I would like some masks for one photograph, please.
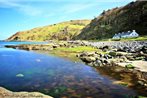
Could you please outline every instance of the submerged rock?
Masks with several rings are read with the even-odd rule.
[[[17,74],[16,77],[24,77],[24,75],[22,74]]]

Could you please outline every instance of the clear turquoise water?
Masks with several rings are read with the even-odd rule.
[[[60,58],[52,56],[48,56],[31,52],[21,50],[17,50],[4,48],[0,48],[0,86],[1,86],[13,91],[38,91],[55,97],[56,98],[60,98],[65,96],[68,98],[99,98],[103,97],[104,98],[131,98],[131,96],[133,96],[137,95],[134,91],[125,87],[119,85],[115,85],[111,83],[114,81],[110,79],[101,75],[93,68],[89,66],[80,63],[76,63]],[[23,75],[23,77],[17,77],[18,73]],[[19,44],[18,41],[17,44]]]

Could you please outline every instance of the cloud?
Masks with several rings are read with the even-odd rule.
[[[78,3],[87,3],[94,2],[92,3],[103,2],[117,2],[130,1],[137,1],[135,0],[0,0],[2,1],[15,2],[57,2],[55,3],[65,2]],[[139,0],[142,1],[147,1],[147,0]]]
[[[31,16],[41,15],[42,14],[42,10],[38,8],[31,5],[25,4],[25,2],[18,2],[18,0],[0,0],[0,8],[11,8],[16,10],[24,14]]]
[[[91,7],[97,5],[92,3],[90,4],[84,3],[82,4],[74,4],[68,5],[64,8],[64,12],[67,13],[74,13],[79,11],[84,10]]]
[[[134,1],[132,0],[116,0],[118,1],[114,0],[69,0],[71,1],[67,0],[0,0],[0,8],[11,8],[23,14],[30,16],[41,16],[45,15],[43,16],[48,17],[54,16],[53,13],[55,14],[55,13],[57,14],[62,12],[64,14],[69,14],[73,13],[72,14],[89,8],[97,5],[101,2],[117,2],[130,1]],[[51,3],[52,5],[52,3],[56,5],[56,4],[60,4],[61,2],[61,6],[57,6],[57,8],[54,8],[54,5],[53,8],[54,9],[48,9],[47,6],[48,5],[44,6],[43,5],[43,3],[49,4],[49,6],[52,6]],[[36,5],[34,4],[37,3],[39,2],[40,5],[42,5],[43,6]]]
[[[38,8],[37,8],[30,6],[22,6],[20,7],[19,7],[18,11],[19,9],[19,11],[24,13],[30,16],[37,16],[42,14],[44,12]]]

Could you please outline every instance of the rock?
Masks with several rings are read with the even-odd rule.
[[[24,77],[24,75],[22,74],[17,74],[16,77]]]
[[[138,81],[139,84],[144,86],[144,82],[142,81]]]
[[[83,57],[88,55],[87,52],[82,52],[84,53],[79,54],[79,57]]]
[[[123,62],[127,62],[128,61],[126,57],[124,56],[122,56],[119,58],[123,60]]]
[[[110,46],[106,46],[108,45],[98,48],[105,52],[109,50],[110,50]]]
[[[129,52],[130,50],[130,48],[128,47],[124,47],[123,50],[125,52]]]
[[[58,48],[60,46],[58,45],[53,45],[52,47],[54,48]]]
[[[111,64],[110,63],[107,59],[103,58],[99,61],[101,61],[103,65],[107,64]]]
[[[109,52],[109,55],[113,57],[116,57],[116,52]]]
[[[81,59],[83,62],[90,63],[96,61],[96,58],[94,57],[81,57]]]
[[[36,59],[36,62],[41,62],[41,60],[40,59]]]
[[[62,47],[66,46],[66,44],[64,43],[59,43],[59,46]]]
[[[143,46],[141,50],[143,53],[147,53],[147,46]]]
[[[104,49],[110,49],[110,46],[107,46],[107,45],[102,48]]]
[[[110,50],[116,52],[119,50],[116,48],[112,49]]]
[[[101,66],[102,64],[103,63],[99,60],[96,60],[95,65],[96,66]]]
[[[111,58],[110,57],[108,54],[104,54],[104,58],[107,59]]]
[[[126,55],[126,58],[129,60],[134,61],[135,60],[133,56],[131,55]]]
[[[126,53],[122,52],[118,52],[117,51],[116,56],[120,56],[118,57],[126,55]]]
[[[92,57],[96,56],[95,52],[84,52],[80,54],[80,57],[89,56],[94,56]]]
[[[132,64],[128,64],[124,66],[129,69],[134,69],[135,68]]]
[[[0,98],[54,98],[52,97],[38,92],[13,92],[1,87],[0,88]]]
[[[76,57],[80,57],[81,55],[80,54],[76,54]]]

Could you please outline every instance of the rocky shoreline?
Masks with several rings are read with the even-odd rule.
[[[9,48],[21,49],[28,50],[36,50],[51,51],[55,49],[60,47],[64,47],[68,48],[80,46],[89,46],[93,47],[97,49],[97,51],[87,52],[86,50],[80,53],[76,54],[76,58],[77,57],[87,64],[92,66],[95,67],[115,66],[121,66],[135,74],[138,78],[139,79],[138,83],[144,86],[147,86],[147,41],[126,41],[122,42],[118,41],[114,42],[94,42],[82,41],[78,40],[76,41],[65,41],[55,42],[53,41],[48,44],[40,45],[28,45],[8,46],[5,47]]]
[[[6,89],[2,87],[0,87],[0,98],[53,98],[53,97],[46,95],[43,94],[38,92],[13,92]]]

